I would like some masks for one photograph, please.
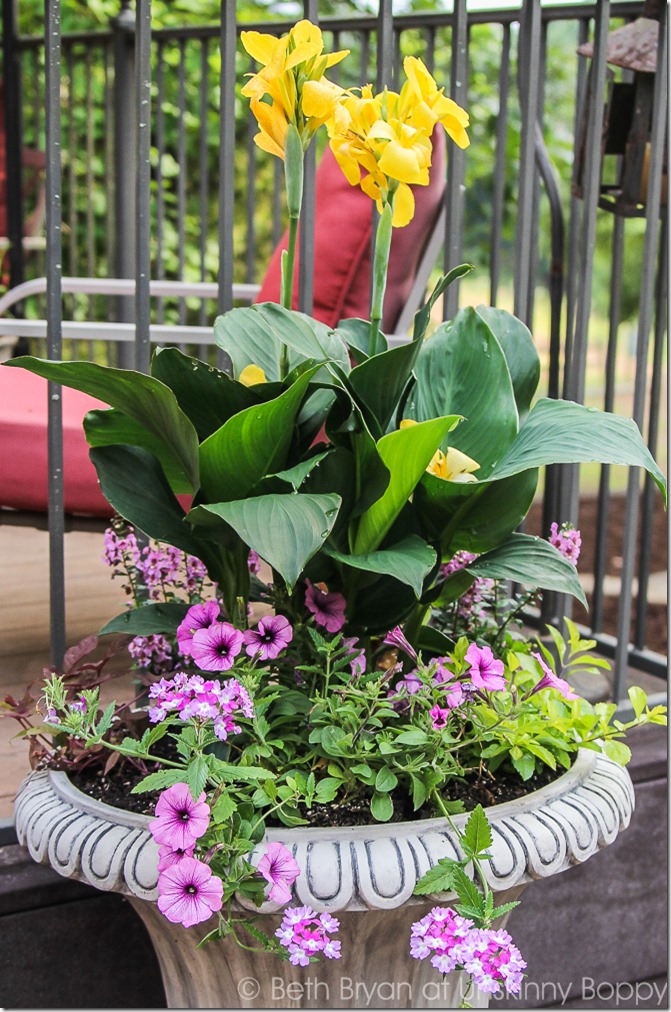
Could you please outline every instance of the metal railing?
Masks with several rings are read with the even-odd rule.
[[[22,144],[47,149],[47,265],[34,256],[30,271],[47,276],[46,307],[28,303],[28,312],[47,319],[49,356],[59,358],[74,323],[113,318],[117,337],[135,336],[110,344],[122,364],[148,368],[152,326],[202,327],[234,303],[235,284],[256,282],[282,227],[281,164],[253,144],[256,125],[236,96],[242,74],[252,66],[236,42],[240,28],[282,33],[287,23],[237,24],[235,2],[222,0],[220,25],[173,27],[152,26],[150,0],[124,1],[109,30],[61,35],[59,0],[47,0],[44,37],[18,37],[5,10],[6,101],[23,96]],[[468,12],[466,0],[455,0],[453,12],[392,16],[391,3],[381,0],[378,17],[324,19],[321,23],[329,48],[351,48],[354,58],[338,67],[342,86],[370,79],[393,84],[404,53],[420,55],[449,93],[472,113],[472,146],[464,153],[452,146],[448,163],[442,264],[450,268],[477,250],[482,276],[476,296],[511,309],[546,339],[547,363],[542,394],[585,400],[594,320],[594,251],[603,216],[596,197],[601,160],[601,106],[593,103],[586,144],[588,171],[583,200],[570,196],[571,149],[578,130],[586,92],[587,62],[574,55],[578,44],[594,37],[592,68],[597,94],[605,75],[606,32],[641,13],[642,4],[615,0],[544,7],[536,0],[505,9]],[[648,208],[642,240],[640,299],[637,308],[636,370],[631,407],[620,404],[623,264],[630,234],[640,235],[640,225],[614,217],[608,240],[611,269],[602,407],[632,412],[656,453],[662,416],[666,307],[666,211],[659,217],[666,102],[666,18],[662,14],[657,81],[657,116],[651,144]],[[639,472],[632,472],[627,491],[619,621],[615,640],[602,634],[611,473],[601,468],[591,626],[603,648],[616,655],[616,698],[623,696],[628,664],[663,674],[663,660],[646,650],[646,593],[651,567],[652,482],[639,497]],[[56,661],[64,648],[60,402],[52,397],[50,434],[53,656]],[[118,295],[112,306],[99,295],[78,294],[65,310],[72,319],[63,330],[62,271],[74,276],[135,279],[131,295]],[[544,519],[579,519],[578,468],[548,471]],[[9,216],[12,284],[24,280],[21,207]],[[197,304],[178,285],[171,298],[150,299],[150,280],[214,285]],[[21,193],[19,156],[10,146],[7,156],[10,193]],[[442,306],[449,318],[473,290],[454,285]],[[639,587],[633,648],[628,637],[637,546]],[[557,113],[556,71],[564,74],[564,92],[575,99]],[[310,271],[302,269],[300,306],[310,310]],[[301,264],[312,262],[312,237],[307,226],[302,237]],[[304,3],[305,15],[317,20],[318,4]],[[208,343],[194,329],[193,340],[205,352]]]

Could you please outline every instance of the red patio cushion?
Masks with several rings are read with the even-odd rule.
[[[46,512],[48,500],[47,425],[47,384],[45,380],[24,370],[0,367],[0,505],[19,509]],[[107,407],[103,402],[74,390],[62,388],[65,512],[109,518],[113,512],[100,490],[95,469],[89,458],[82,422],[87,411]]]
[[[317,169],[315,198],[314,317],[330,326],[335,326],[342,319],[352,317],[369,318],[372,211],[372,201],[359,187],[348,184],[329,147],[327,148]],[[415,216],[407,226],[393,230],[387,286],[384,307],[383,330],[392,333],[411,290],[421,255],[440,208],[445,186],[445,135],[441,125],[433,133],[433,158],[428,187],[413,186],[416,207]],[[272,255],[257,301],[280,302],[281,251],[288,246],[288,231]],[[293,305],[298,305],[298,268],[294,280]]]

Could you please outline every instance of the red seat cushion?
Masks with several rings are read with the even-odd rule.
[[[48,500],[47,425],[47,384],[45,380],[24,370],[0,367],[0,506],[46,512]],[[64,499],[66,512],[110,518],[113,512],[100,490],[95,469],[89,458],[82,422],[87,410],[108,408],[103,402],[74,390],[63,388]]]
[[[369,318],[372,211],[372,201],[359,187],[348,184],[329,147],[327,148],[317,169],[315,203],[314,317],[330,326],[335,326],[341,319],[353,317]],[[394,229],[393,233],[384,309],[383,330],[392,333],[410,292],[424,246],[439,212],[445,186],[445,139],[443,127],[438,125],[433,134],[433,157],[428,187],[413,186],[416,206],[415,215],[407,227]],[[287,248],[288,235],[287,231],[273,254],[257,300],[280,302],[281,251]],[[298,268],[294,280],[293,305],[298,305]]]

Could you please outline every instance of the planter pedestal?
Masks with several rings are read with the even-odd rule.
[[[427,962],[409,958],[409,926],[437,903],[449,902],[451,897],[413,898],[415,882],[443,856],[460,856],[452,831],[442,818],[345,829],[273,829],[267,837],[289,846],[303,871],[294,885],[294,902],[338,915],[343,958],[296,968],[269,955],[245,952],[230,940],[195,949],[196,943],[210,930],[207,923],[188,930],[167,921],[155,907],[158,850],[147,827],[150,819],[101,804],[77,791],[64,774],[46,771],[31,774],[21,787],[16,804],[17,833],[36,861],[50,864],[59,874],[127,895],[145,923],[160,961],[169,1008],[457,1007],[465,982],[454,972],[444,980]],[[514,898],[530,880],[551,876],[583,861],[612,842],[629,821],[633,807],[633,791],[628,772],[596,752],[581,750],[572,768],[551,785],[520,799],[487,810],[493,833],[492,859],[484,867],[498,904]],[[266,903],[260,909],[262,929],[271,934],[282,918],[276,904]],[[468,999],[474,1007],[486,1007],[487,995],[471,994]],[[468,816],[456,816],[455,823],[461,827]]]

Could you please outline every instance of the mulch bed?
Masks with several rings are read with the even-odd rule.
[[[616,577],[621,577],[625,518],[625,496],[611,496],[608,514],[607,564],[606,574]],[[598,501],[595,497],[581,499],[578,525],[582,532],[582,547],[578,568],[580,573],[594,572],[595,539],[593,535],[597,528],[598,514]],[[652,528],[651,572],[666,572],[668,568],[668,540],[667,515],[663,506],[661,495],[655,495]],[[646,647],[664,655],[668,652],[668,620],[667,605],[648,603],[647,635]],[[609,595],[604,597],[604,622],[602,631],[613,636],[617,635],[617,626],[620,595]],[[542,508],[540,504],[534,504],[529,514],[526,531],[531,534],[542,534]],[[590,615],[579,603],[575,601],[573,616],[576,622],[590,626]],[[634,626],[637,604],[637,596],[633,599],[630,643],[634,641]],[[637,573],[639,554],[637,549],[635,573]],[[587,594],[588,602],[591,609],[592,595]]]

